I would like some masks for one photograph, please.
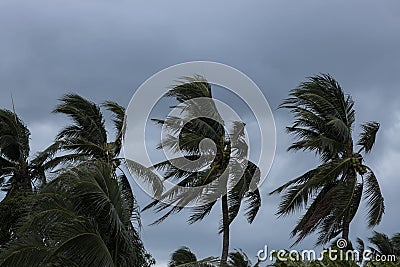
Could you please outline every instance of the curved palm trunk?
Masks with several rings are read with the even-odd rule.
[[[222,267],[226,266],[229,250],[229,222],[228,205],[227,194],[222,197],[222,207],[223,233],[223,243],[221,259],[221,267]]]

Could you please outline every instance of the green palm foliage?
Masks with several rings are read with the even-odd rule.
[[[169,181],[174,181],[176,185],[164,192],[144,209],[154,208],[156,212],[166,211],[164,215],[154,223],[159,223],[172,214],[180,212],[188,205],[201,203],[191,208],[192,213],[188,220],[189,223],[194,223],[204,219],[211,211],[220,198],[221,200],[222,217],[219,232],[223,234],[223,245],[221,263],[225,264],[228,256],[229,244],[229,226],[237,216],[244,201],[245,215],[249,223],[252,223],[261,205],[261,197],[258,189],[255,185],[260,178],[259,168],[252,162],[245,160],[248,148],[245,140],[244,129],[245,123],[235,121],[229,134],[225,131],[224,123],[212,98],[211,85],[201,76],[185,77],[165,95],[176,100],[180,104],[176,107],[182,109],[181,116],[168,116],[165,120],[154,119],[156,123],[165,127],[168,133],[157,148],[167,149],[173,152],[182,151],[183,157],[157,163],[151,169],[163,172],[163,178]],[[191,169],[179,168],[174,165],[185,160],[196,161],[195,168]],[[215,149],[202,146],[201,142],[207,139],[215,143]],[[182,187],[193,188],[191,192],[185,191]],[[142,171],[138,174],[146,176],[146,171]],[[207,113],[207,117],[198,115]],[[173,133],[180,133],[177,138]],[[200,98],[206,101],[196,101]]]
[[[319,234],[317,244],[325,244],[340,234],[347,240],[349,236],[349,226],[359,208],[362,198],[366,199],[368,225],[372,227],[380,223],[384,210],[384,201],[377,178],[371,168],[364,164],[364,154],[371,152],[380,124],[376,122],[369,122],[361,125],[362,131],[358,141],[354,143],[352,134],[355,120],[354,102],[349,95],[345,95],[339,84],[330,75],[323,75],[312,77],[307,81],[302,83],[290,93],[290,97],[283,102],[280,107],[289,109],[295,119],[293,124],[287,128],[288,133],[294,135],[297,140],[287,149],[296,151],[300,150],[315,152],[321,159],[320,165],[283,185],[271,193],[283,193],[282,199],[277,212],[279,216],[287,215],[299,210],[307,209],[291,233],[296,239],[296,243],[315,231]]]
[[[146,266],[145,250],[139,236],[132,223],[132,211],[130,195],[122,185],[109,164],[101,161],[83,163],[61,174],[47,185],[37,197],[31,212],[25,219],[15,238],[4,247],[0,256],[0,266]]]
[[[400,233],[395,233],[390,239],[386,234],[374,231],[373,232],[373,236],[368,239],[372,246],[368,246],[366,247],[363,240],[357,237],[357,249],[360,255],[362,255],[368,251],[367,257],[371,259],[362,261],[362,266],[369,267],[376,266],[374,267],[395,266],[400,266]]]
[[[113,137],[108,137],[102,112],[100,106],[75,94],[69,94],[60,99],[60,103],[53,112],[65,114],[73,121],[59,132],[54,143],[36,157],[33,162],[35,166],[41,166],[42,173],[53,171],[57,175],[37,195],[28,215],[23,219],[12,240],[0,250],[0,266],[135,266],[146,267],[155,263],[152,257],[145,251],[137,229],[140,225],[140,218],[138,208],[128,180],[121,165],[123,161],[119,158],[123,135],[124,108],[113,102],[106,102],[101,106],[111,112],[116,132]]]
[[[121,106],[114,102],[108,101],[101,104],[104,108],[112,113],[114,127],[116,132],[112,142],[108,140],[107,132],[105,126],[105,121],[100,106],[76,94],[68,94],[60,99],[60,103],[52,112],[67,115],[72,121],[72,123],[63,128],[57,135],[54,143],[38,156],[36,161],[41,163],[46,170],[51,170],[60,165],[68,163],[75,164],[93,159],[100,159],[104,161],[112,163],[116,168],[120,163],[120,159],[117,158],[121,149],[122,140],[124,133],[123,125],[125,109]]]
[[[30,190],[33,187],[31,183],[37,180],[44,182],[44,178],[34,164],[28,161],[30,149],[29,140],[30,132],[26,126],[15,113],[1,108],[0,113],[0,180],[3,190],[7,191],[8,195],[19,189],[26,189]]]
[[[29,160],[29,154],[30,150],[29,141],[30,132],[26,126],[16,113],[5,109],[0,109],[0,184],[3,191],[6,191],[6,195],[0,204],[0,216],[1,220],[0,227],[0,246],[8,241],[12,237],[17,221],[29,208],[30,197],[33,193],[33,188],[46,183],[44,172],[40,165],[36,164],[34,160]]]
[[[171,254],[171,258],[168,264],[168,267],[214,267],[217,260],[216,258],[210,257],[202,260],[198,260],[195,254],[187,247],[183,247],[178,249]]]
[[[369,238],[368,237],[369,242],[373,245],[373,247],[369,247],[373,252],[374,254],[379,255],[395,255],[400,258],[400,233],[398,233],[394,234],[390,239],[386,234],[375,231],[373,231],[373,236]]]
[[[221,266],[218,258],[210,257],[200,260],[198,260],[195,254],[187,247],[182,247],[175,251],[171,254],[171,258],[168,264],[168,267],[214,267]],[[232,267],[252,267],[252,264],[247,255],[241,250],[235,250],[234,252],[230,252],[228,256],[227,265],[225,266]],[[258,262],[255,266],[253,267],[258,267]]]
[[[243,251],[239,249],[229,253],[228,266],[233,267],[251,267],[253,266],[252,263],[250,259],[248,257]],[[255,266],[253,267],[257,267],[258,266],[258,262]]]

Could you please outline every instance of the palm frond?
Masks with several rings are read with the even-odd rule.
[[[107,136],[105,128],[103,116],[98,105],[76,94],[65,94],[60,100],[61,103],[52,111],[55,113],[61,113],[66,115],[72,119],[73,124],[68,126],[61,130],[57,136],[56,140],[81,139],[101,147],[105,143],[107,142]]]
[[[367,239],[375,246],[374,250],[379,253],[377,254],[384,255],[390,255],[394,254],[394,247],[392,246],[390,238],[389,238],[386,234],[375,231],[373,231],[373,236]]]
[[[164,187],[163,183],[159,176],[152,172],[149,168],[144,166],[137,162],[127,159],[126,160],[126,164],[131,174],[136,175],[140,178],[144,180],[146,183],[151,185],[152,187],[154,197],[155,196],[160,196],[164,189]]]
[[[373,171],[370,168],[369,171],[366,175],[365,180],[365,198],[367,201],[368,213],[367,218],[368,216],[368,226],[372,227],[380,223],[383,214],[385,210],[384,201],[380,188],[378,181]]]
[[[234,267],[252,267],[252,264],[250,260],[246,254],[240,249],[235,249],[235,251],[229,253],[229,257],[228,262],[229,266]]]
[[[112,112],[112,118],[116,132],[115,139],[113,142],[116,144],[116,148],[114,154],[114,156],[118,156],[121,150],[122,144],[122,140],[125,134],[125,128],[124,124],[125,116],[125,108],[121,106],[117,103],[112,101],[106,101],[101,105],[104,107],[109,111]]]
[[[5,109],[0,109],[0,156],[8,160],[16,162],[21,161],[26,161],[29,155],[29,139],[30,133],[28,129],[21,119],[13,112]]]
[[[380,124],[376,122],[369,122],[362,125],[361,126],[363,131],[360,135],[360,139],[357,143],[357,145],[361,146],[363,150],[368,154],[371,150],[375,142],[376,136],[380,126]]]
[[[187,247],[182,247],[172,253],[170,261],[168,263],[168,267],[211,267],[216,266],[211,263],[215,263],[219,260],[217,258],[211,257],[200,260],[198,260],[195,254]]]

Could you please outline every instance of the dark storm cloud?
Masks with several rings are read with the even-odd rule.
[[[291,140],[284,132],[284,127],[292,121],[287,111],[275,109],[288,92],[307,76],[325,72],[331,73],[353,97],[356,102],[358,123],[370,120],[381,121],[382,128],[379,134],[375,153],[367,158],[380,177],[388,208],[381,225],[377,229],[390,234],[399,230],[394,205],[398,200],[395,190],[399,187],[397,166],[390,162],[398,162],[400,144],[396,135],[400,124],[400,74],[400,12],[400,3],[396,1],[304,1],[297,3],[286,1],[262,1],[247,3],[204,1],[193,3],[185,1],[149,1],[142,3],[127,1],[20,1],[2,0],[0,4],[0,106],[11,108],[11,92],[14,99],[17,111],[28,124],[32,132],[33,150],[43,149],[66,121],[58,116],[49,114],[60,96],[68,92],[76,92],[97,102],[110,99],[126,105],[135,89],[152,74],[173,64],[193,60],[211,60],[231,65],[249,75],[265,93],[276,116],[278,137],[277,156],[268,179],[262,186],[264,207],[251,227],[241,219],[233,224],[232,247],[241,247],[252,257],[267,242],[270,247],[284,248],[292,242],[287,239],[297,216],[276,220],[274,214],[279,198],[266,196],[274,187],[314,166],[318,161],[311,155],[288,153],[284,152]],[[160,262],[165,262],[170,252],[182,245],[188,245],[202,257],[219,254],[221,240],[217,233],[219,214],[218,207],[203,223],[187,226],[184,217],[176,216],[158,226],[144,228],[143,236],[147,247]],[[364,226],[364,214],[359,214],[354,225],[353,239],[357,234],[365,238],[370,232]],[[155,217],[150,211],[143,214],[144,225],[150,223]],[[137,191],[142,207],[148,201],[142,191]],[[300,245],[304,248],[311,248],[314,240],[310,238]]]

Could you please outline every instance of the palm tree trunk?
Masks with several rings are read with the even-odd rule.
[[[346,240],[347,242],[347,246],[345,249],[345,250],[350,249],[352,249],[352,247],[349,240],[349,235],[350,225],[351,221],[349,219],[351,208],[349,208],[345,214],[343,221],[342,236],[342,238]],[[348,171],[347,176],[349,177],[351,177],[356,176],[353,178],[357,180],[357,175],[354,169],[352,168],[351,167]],[[354,153],[352,148],[353,146],[352,142],[348,149],[349,153],[347,153],[347,157],[350,158]]]
[[[223,243],[221,259],[221,267],[222,267],[226,266],[229,250],[229,222],[228,205],[227,194],[222,197],[222,209],[223,237]]]
[[[346,220],[345,219],[343,227],[342,238],[346,240],[347,242],[349,239],[349,225],[350,223]]]

